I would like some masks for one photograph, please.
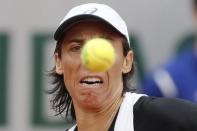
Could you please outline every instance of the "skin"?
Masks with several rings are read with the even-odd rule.
[[[61,54],[55,53],[54,57],[56,62],[56,72],[64,76],[64,82],[70,95],[71,95],[76,113],[77,125],[79,131],[88,130],[94,131],[99,130],[105,130],[106,122],[110,125],[113,118],[112,114],[116,113],[120,105],[121,101],[121,95],[123,88],[122,77],[122,73],[126,73],[130,71],[133,60],[133,54],[131,50],[125,58],[123,55],[122,37],[115,30],[108,26],[98,21],[83,21],[76,24],[69,28],[64,37]],[[116,62],[108,71],[104,72],[96,73],[89,70],[82,64],[80,56],[81,49],[86,41],[95,37],[104,38],[110,40],[116,52]],[[80,81],[88,77],[93,77],[98,78],[103,81],[103,84],[95,85],[90,86],[85,84],[81,84]]]

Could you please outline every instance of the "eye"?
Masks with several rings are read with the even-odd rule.
[[[68,48],[70,52],[80,52],[83,44],[83,39],[75,38],[76,39],[71,39],[69,42],[69,46],[68,47],[70,48]]]
[[[74,41],[76,42],[71,42],[69,47],[69,51],[72,52],[80,52],[82,47],[82,44],[79,42],[78,42]]]
[[[74,44],[76,45],[71,46],[70,50],[73,52],[77,52],[81,51],[81,47],[83,47],[79,44]]]

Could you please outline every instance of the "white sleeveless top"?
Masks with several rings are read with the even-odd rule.
[[[121,105],[119,111],[115,124],[114,131],[134,131],[133,116],[133,108],[132,108],[141,96],[147,96],[143,94],[139,94],[128,92],[126,92]],[[76,127],[76,125],[75,125],[68,130],[69,131],[74,131]]]

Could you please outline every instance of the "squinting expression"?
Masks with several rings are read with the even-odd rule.
[[[64,75],[64,82],[67,89],[72,98],[75,108],[76,106],[89,109],[95,108],[94,109],[100,108],[107,105],[111,101],[117,97],[121,95],[123,87],[122,79],[122,75],[125,64],[124,65],[125,58],[123,55],[123,51],[122,38],[119,33],[118,33],[113,29],[105,24],[98,21],[84,21],[78,23],[74,25],[68,30],[64,36],[64,41],[63,39],[61,54],[55,54],[56,64],[56,73]],[[85,68],[81,61],[80,55],[82,46],[86,41],[95,37],[104,38],[110,40],[116,52],[116,61],[114,65],[106,72],[96,73],[89,70]]]

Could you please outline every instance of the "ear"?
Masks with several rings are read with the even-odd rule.
[[[63,69],[62,62],[58,53],[56,53],[54,54],[55,64],[55,70],[57,74],[62,75],[63,73]]]
[[[131,71],[133,62],[133,58],[134,54],[133,56],[133,51],[130,51],[128,52],[126,57],[124,57],[123,65],[123,69],[122,70],[123,74],[125,74]]]

